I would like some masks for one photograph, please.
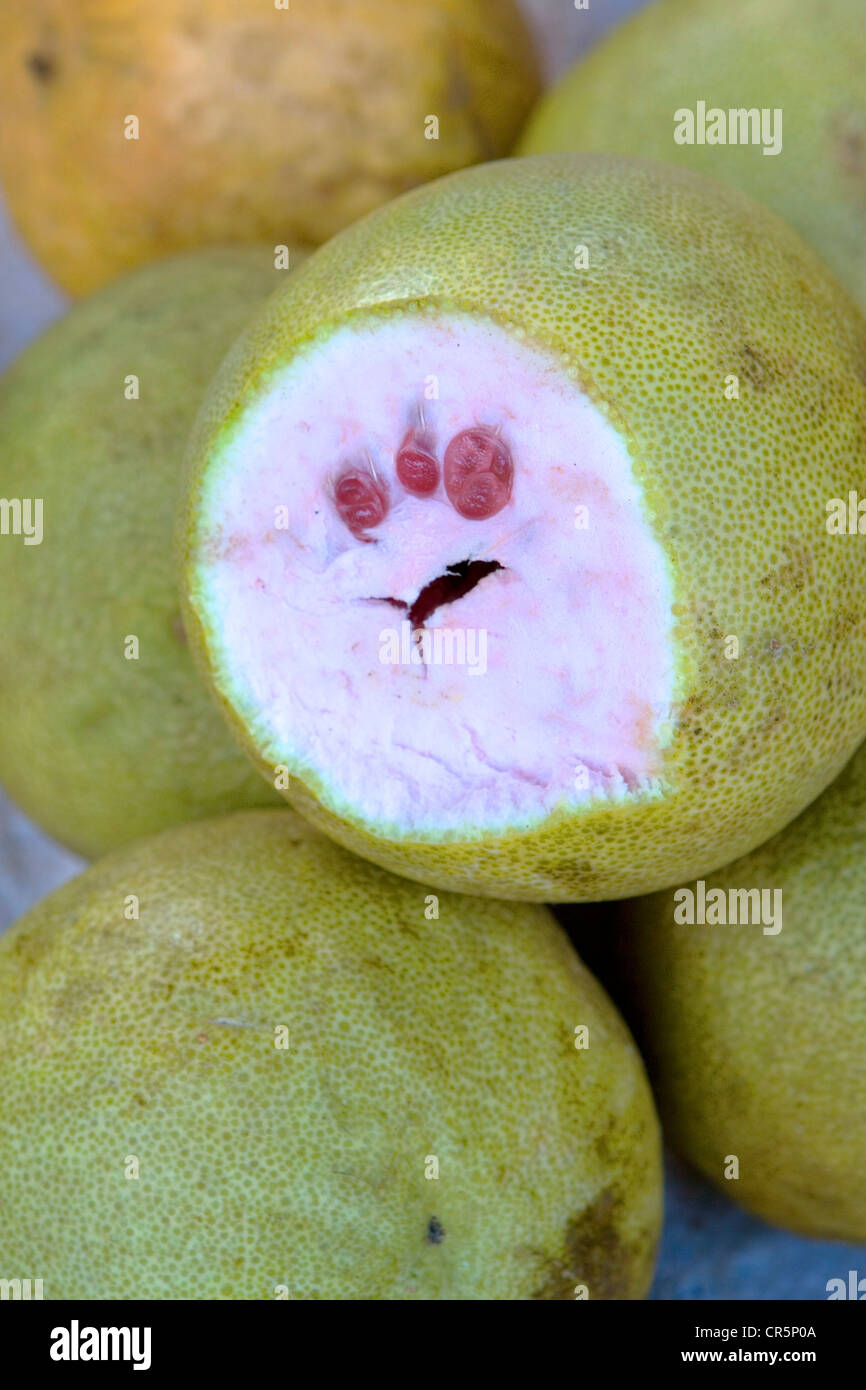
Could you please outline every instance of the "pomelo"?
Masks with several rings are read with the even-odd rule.
[[[0,782],[37,822],[67,844],[90,857],[127,840],[191,818],[279,800],[233,743],[189,656],[176,590],[172,538],[181,462],[189,431],[209,379],[237,334],[281,280],[268,247],[195,252],[137,271],[76,308],[29,347],[0,380],[0,492],[4,501],[0,542]]]
[[[194,246],[232,241],[314,244],[406,188],[468,164],[508,152],[539,89],[539,77],[530,34],[512,0],[290,0],[147,0],[30,0],[0,10],[0,174],[14,219],[33,252],[67,291],[81,295],[141,263]]]
[[[286,810],[250,812],[181,828],[119,851],[35,907],[0,943],[0,1269],[42,1276],[45,1299],[628,1299],[644,1297],[651,1278],[661,1207],[660,1135],[638,1052],[609,1000],[544,908],[433,894],[348,855]]]
[[[863,306],[866,302],[866,34],[862,0],[827,0],[816,6],[800,0],[659,0],[633,16],[574,67],[538,105],[517,148],[524,155],[560,151],[594,151],[657,158],[711,175],[765,202],[811,242]]]
[[[866,1241],[866,925],[866,750],[861,750],[833,785],[790,826],[754,852],[699,883],[625,905],[634,925],[619,934],[615,945],[671,1142],[727,1195],[769,1221],[814,1236]]]
[[[857,537],[829,534],[827,503],[860,483],[866,422],[866,324],[814,253],[777,218],[733,191],[665,165],[602,157],[550,156],[496,163],[450,176],[380,209],[315,253],[264,311],[217,376],[195,432],[181,536],[188,633],[231,720],[269,777],[288,774],[287,799],[340,842],[390,869],[440,885],[521,899],[588,900],[645,892],[729,861],[780,829],[839,772],[866,729],[866,568]]]

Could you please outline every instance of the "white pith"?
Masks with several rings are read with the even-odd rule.
[[[204,626],[216,681],[268,760],[313,780],[328,806],[343,816],[404,833],[527,825],[564,805],[655,790],[672,698],[671,593],[663,552],[650,531],[623,439],[555,358],[493,323],[456,314],[401,313],[342,326],[282,367],[223,438],[207,472],[199,511],[194,603]],[[394,455],[418,405],[442,455],[454,433],[480,423],[499,429],[514,458],[514,489],[507,507],[488,521],[465,520],[451,507],[441,486],[432,500],[405,494],[394,473]],[[501,563],[466,596],[436,610],[424,627],[450,630],[459,658],[461,630],[476,664],[383,663],[383,631],[400,633],[405,613],[376,599],[388,597],[412,604],[423,587],[457,562],[483,559]],[[353,537],[335,512],[329,488],[341,464],[365,458],[388,483],[391,512],[368,544]],[[481,671],[481,629],[486,632],[486,671]]]

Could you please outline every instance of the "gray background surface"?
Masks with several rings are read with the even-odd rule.
[[[667,1184],[667,1219],[653,1298],[686,1300],[825,1299],[827,1281],[855,1269],[866,1276],[866,1248],[804,1239],[770,1228],[740,1210],[669,1156]],[[38,831],[0,792],[0,931],[17,919],[30,905],[83,868],[83,862]],[[12,231],[0,205],[0,368],[11,360],[22,347],[65,308],[65,300],[29,258]],[[602,33],[630,11],[641,7],[642,0],[590,0],[590,11],[575,11],[574,0],[521,0],[534,20],[549,77],[558,74]]]

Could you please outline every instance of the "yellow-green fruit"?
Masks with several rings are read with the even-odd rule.
[[[618,1014],[545,909],[443,894],[437,898],[347,854],[284,810],[251,812],[175,830],[116,853],[33,909],[0,943],[0,1267],[9,1275],[38,1270],[46,1298],[574,1299],[643,1298],[651,1280],[661,1207],[659,1133],[640,1058]]]
[[[777,837],[703,882],[628,904],[630,923],[616,942],[655,1084],[666,1133],[679,1150],[731,1198],[768,1220],[810,1235],[866,1241],[866,932],[866,750],[861,750],[829,790]],[[738,1178],[728,1180],[732,1155],[738,1160]]]
[[[866,421],[866,323],[815,255],[779,218],[730,189],[660,163],[565,155],[508,160],[459,173],[396,200],[319,249],[263,311],[216,378],[197,425],[181,532],[189,634],[232,721],[263,770],[289,769],[288,800],[346,847],[419,881],[505,897],[565,901],[627,896],[687,879],[745,853],[791,820],[841,769],[866,730],[866,566],[856,537],[831,533],[827,504],[861,485]]]
[[[660,0],[634,16],[570,71],[537,107],[517,149],[522,154],[585,150],[657,158],[716,177],[765,202],[809,240],[861,303],[866,305],[866,29],[862,0],[825,0],[819,5],[793,0]]]
[[[14,219],[32,249],[57,280],[73,294],[86,293],[123,271],[176,250],[225,241],[319,242],[395,194],[451,170],[508,152],[538,92],[539,78],[531,40],[513,0],[301,0],[280,7],[270,0],[49,0],[32,0],[0,11],[0,173]]]
[[[89,857],[131,839],[185,820],[278,800],[234,744],[192,664],[180,615],[172,556],[173,527],[183,449],[206,385],[235,337],[281,279],[269,248],[231,248],[193,253],[142,269],[80,305],[29,347],[0,381],[0,491],[7,507],[0,543],[0,781],[40,826]]]

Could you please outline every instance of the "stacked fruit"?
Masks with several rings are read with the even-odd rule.
[[[864,1239],[866,945],[859,896],[866,719],[866,567],[857,547],[866,415],[866,320],[818,253],[861,294],[863,174],[855,152],[866,109],[849,77],[864,46],[853,2],[787,29],[783,63],[774,45],[791,0],[729,5],[661,0],[541,102],[516,157],[465,168],[510,151],[538,89],[532,48],[511,0],[297,0],[282,6],[41,0],[0,21],[0,170],[17,224],[63,286],[88,296],[25,352],[0,383],[1,599],[0,780],[38,824],[98,863],[25,916],[0,946],[0,1272],[44,1268],[46,1297],[639,1298],[649,1290],[661,1215],[659,1128],[641,1060],[622,1020],[543,904],[623,900],[610,973],[645,1045],[669,1138],[711,1178],[756,1212],[803,1232]],[[742,148],[696,175],[663,139],[687,78],[716,105],[742,106],[731,77],[742,58],[771,107],[794,108],[783,181]],[[639,89],[653,119],[620,119],[617,102]],[[843,498],[853,535],[828,523]],[[645,79],[664,55],[658,102]]]

